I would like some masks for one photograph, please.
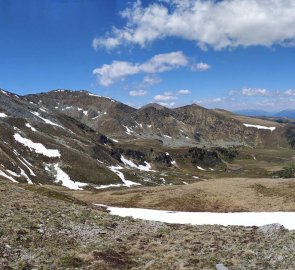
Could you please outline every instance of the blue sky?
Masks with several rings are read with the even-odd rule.
[[[101,95],[108,96],[136,107],[152,102],[157,102],[169,107],[174,107],[194,103],[211,108],[218,107],[232,110],[247,109],[262,109],[268,111],[275,111],[295,108],[295,5],[294,1],[263,0],[205,1],[194,0],[150,1],[88,0],[1,0],[0,5],[0,60],[0,87],[18,94],[36,93],[57,89],[87,90]]]

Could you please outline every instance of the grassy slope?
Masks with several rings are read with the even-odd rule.
[[[0,269],[144,269],[215,269],[215,264],[222,263],[232,269],[290,269],[294,268],[293,252],[292,248],[294,244],[295,232],[291,231],[279,230],[266,234],[255,228],[228,227],[216,226],[193,226],[171,225],[155,222],[137,221],[130,218],[123,218],[115,217],[86,205],[82,202],[56,192],[49,191],[32,185],[28,190],[26,185],[16,185],[0,179]]]
[[[166,210],[185,211],[234,212],[235,211],[295,211],[295,200],[294,196],[295,188],[295,184],[294,179],[269,179],[233,178],[224,178],[220,179],[213,179],[205,181],[200,181],[190,185],[151,187],[142,187],[126,190],[92,192],[66,191],[67,194],[70,194],[76,198],[87,202],[104,204],[116,206],[132,207],[153,208]]]

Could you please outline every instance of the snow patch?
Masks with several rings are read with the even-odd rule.
[[[26,123],[25,126],[29,128],[34,132],[38,131],[28,123]]]
[[[133,161],[126,159],[122,154],[121,157],[121,161],[126,165],[130,167],[138,169],[142,171],[152,171],[154,170],[151,170],[151,166],[150,163],[149,163],[145,161],[144,162],[145,165],[136,165]]]
[[[4,113],[0,113],[0,118],[8,117],[9,116]]]
[[[45,118],[41,117],[39,113],[37,112],[31,112],[32,114],[36,116],[42,120],[47,124],[48,124],[59,127],[63,129],[64,129],[64,127],[53,122]]]
[[[35,143],[33,142],[29,139],[27,139],[21,136],[21,135],[17,133],[15,134],[14,135],[14,139],[18,142],[28,147],[30,150],[48,157],[59,157],[61,156],[59,152],[59,150],[52,149],[48,149],[43,145],[40,143]]]
[[[141,185],[141,184],[133,182],[134,181],[126,180],[124,174],[119,170],[121,170],[124,168],[122,167],[118,165],[119,166],[112,166],[108,167],[111,171],[118,175],[118,176],[122,181],[125,184],[123,185],[128,187],[136,185]]]
[[[128,127],[123,125],[123,126],[126,130],[125,133],[129,135],[132,135],[133,131],[134,130],[132,130]]]
[[[17,157],[20,162],[29,170],[30,174],[30,175],[35,176],[37,175],[32,171],[32,169],[24,162],[28,162],[23,158],[24,161],[23,161],[18,157]]]
[[[56,180],[53,182],[57,183],[61,183],[63,187],[64,186],[70,189],[77,190],[82,190],[81,186],[82,187],[89,185],[87,183],[83,183],[71,180],[69,176],[60,168],[58,163],[55,164],[46,164],[45,166],[45,170],[51,172],[53,172],[54,175]]]
[[[198,212],[191,212],[169,211],[135,208],[125,208],[105,206],[110,213],[110,214],[125,217],[132,217],[138,219],[163,222],[175,224],[207,225],[237,226],[262,226],[268,224],[278,223],[290,230],[295,230],[295,212],[248,212],[226,213]]]
[[[277,128],[275,127],[268,127],[259,125],[245,124],[246,123],[242,124],[247,127],[253,127],[259,129],[261,129],[270,130],[271,132],[275,130]]]
[[[2,171],[0,169],[0,176],[1,176],[10,180],[15,183],[19,183],[17,181]]]
[[[198,169],[203,171],[207,171],[205,169],[199,166],[197,166]]]

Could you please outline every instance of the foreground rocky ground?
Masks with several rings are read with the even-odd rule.
[[[168,269],[216,269],[216,264],[222,264],[229,269],[294,269],[295,231],[288,231],[276,225],[270,226],[245,228],[240,227],[170,225],[156,222],[139,221],[128,218],[121,218],[112,216],[100,209],[95,208],[69,196],[50,190],[23,185],[16,185],[9,182],[0,180],[0,269]]]

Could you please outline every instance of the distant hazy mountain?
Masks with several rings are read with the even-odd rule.
[[[233,112],[241,115],[250,116],[259,116],[276,117],[283,117],[295,119],[295,110],[285,110],[277,112],[269,112],[261,110],[239,110]]]
[[[284,110],[282,111],[281,111],[275,114],[275,116],[280,117],[284,117],[291,118],[295,119],[295,110]]]
[[[274,116],[275,113],[273,113],[261,110],[238,110],[236,111],[233,112],[241,115],[250,116]]]

